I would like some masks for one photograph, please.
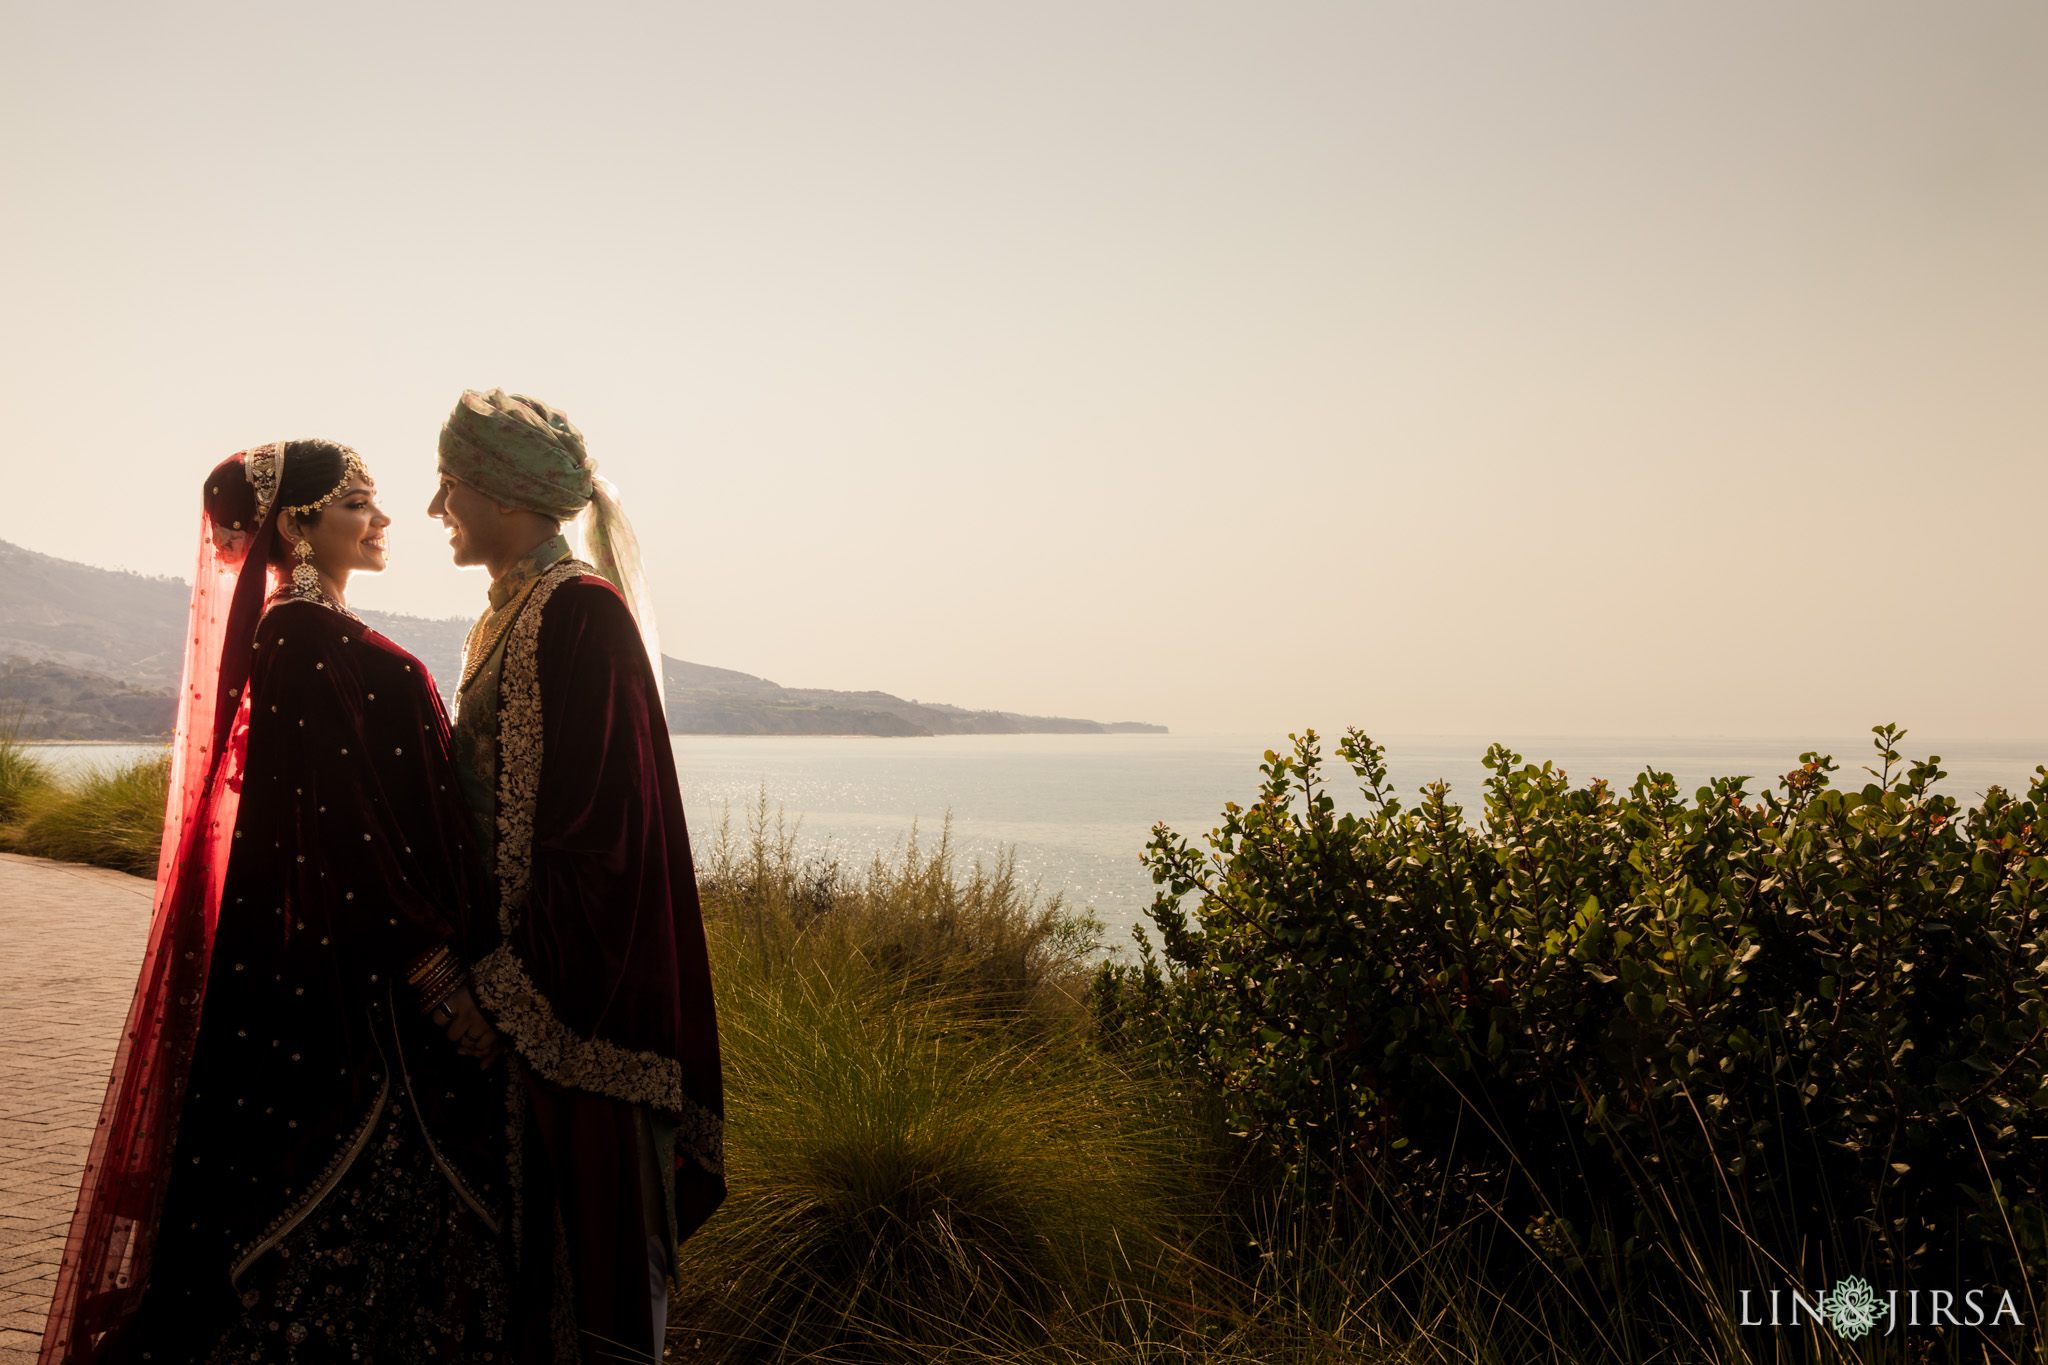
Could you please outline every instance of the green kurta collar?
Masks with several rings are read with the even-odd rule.
[[[536,546],[512,565],[504,574],[492,582],[488,591],[488,599],[492,610],[501,609],[525,586],[554,564],[570,556],[570,547],[565,536],[558,534]]]

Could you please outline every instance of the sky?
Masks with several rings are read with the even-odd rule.
[[[2048,737],[2041,602],[2048,439],[2048,5],[2012,3],[1283,2],[454,4],[0,3],[9,48],[0,93],[0,539],[93,564],[188,575],[203,473],[231,451],[278,437],[326,435],[362,450],[394,516],[392,570],[350,587],[354,604],[441,617],[481,609],[484,577],[451,567],[427,503],[437,427],[466,386],[532,393],[568,411],[637,524],[668,653],[801,686],[871,688],[967,706],[1165,723],[1183,731],[1834,736],[1893,719],[1923,734],[1993,739]]]

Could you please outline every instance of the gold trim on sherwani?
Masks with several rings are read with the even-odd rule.
[[[516,928],[530,885],[532,838],[543,752],[543,719],[539,685],[538,642],[545,605],[561,584],[594,572],[589,565],[572,558],[551,564],[525,592],[525,603],[505,635],[504,659],[500,669],[499,786],[497,796],[497,872],[500,889],[500,930],[509,937]]]
[[[680,1062],[650,1051],[632,1050],[598,1037],[585,1037],[564,1022],[513,951],[511,940],[523,917],[530,888],[534,826],[543,760],[543,721],[538,646],[545,606],[560,586],[596,572],[584,562],[567,557],[545,567],[534,581],[517,585],[508,599],[518,613],[503,633],[503,657],[498,670],[498,721],[495,865],[500,890],[499,923],[506,940],[470,969],[475,996],[536,1075],[553,1083],[623,1102],[650,1106],[679,1118],[677,1145],[711,1174],[723,1175],[723,1120],[684,1094]]]

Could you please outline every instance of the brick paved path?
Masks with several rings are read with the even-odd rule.
[[[26,1365],[34,1360],[115,1046],[131,1000],[148,931],[153,883],[114,871],[0,854],[0,1365]]]

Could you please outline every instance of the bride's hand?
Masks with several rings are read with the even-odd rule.
[[[504,1041],[478,1007],[468,986],[460,988],[434,1012],[434,1022],[445,1024],[447,1036],[462,1055],[476,1058],[481,1067],[488,1067],[502,1052]]]

